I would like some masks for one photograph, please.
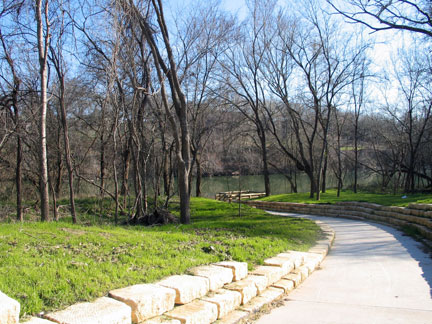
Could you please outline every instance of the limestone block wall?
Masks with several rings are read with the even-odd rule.
[[[282,202],[246,201],[244,203],[257,208],[276,211],[334,217],[339,217],[357,219],[367,219],[384,223],[400,227],[409,225],[415,228],[425,239],[432,240],[432,204],[419,204],[413,203],[406,207],[383,206],[377,204],[362,202],[339,202],[335,204],[309,204]]]

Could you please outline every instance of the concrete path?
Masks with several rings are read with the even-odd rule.
[[[321,265],[321,269],[316,271],[298,288],[285,298],[284,306],[274,309],[271,313],[261,317],[255,324],[388,324],[432,324],[432,257],[423,252],[420,244],[392,228],[378,224],[351,220],[300,215],[300,216],[323,221],[332,227],[336,233],[335,243],[330,253]],[[291,215],[293,214],[276,213],[282,215]]]

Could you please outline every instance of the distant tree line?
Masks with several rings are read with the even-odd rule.
[[[250,0],[244,20],[223,10],[218,0],[194,1],[180,7],[157,0],[0,0],[0,174],[2,199],[11,200],[11,191],[15,194],[17,219],[23,220],[23,202],[38,197],[42,220],[57,219],[57,199],[68,195],[72,219],[76,223],[75,195],[86,195],[85,188],[94,187],[101,197],[110,197],[115,203],[115,221],[120,213],[127,213],[132,220],[149,212],[148,198],[164,197],[166,205],[175,194],[180,197],[181,223],[190,223],[189,201],[191,194],[201,196],[201,180],[204,175],[259,174],[263,175],[266,194],[271,195],[270,173],[283,173],[291,184],[291,190],[297,192],[297,175],[306,174],[310,183],[310,196],[320,200],[320,193],[326,191],[328,175],[336,177],[338,193],[344,188],[347,174],[354,174],[353,189],[357,193],[360,172],[378,175],[382,189],[407,192],[432,189],[432,106],[431,5],[429,1],[347,1],[289,1],[283,8],[274,0]],[[374,42],[370,30],[406,31],[410,38],[409,47],[399,51],[391,66],[377,68],[373,54]]]

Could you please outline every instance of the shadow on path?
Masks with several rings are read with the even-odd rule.
[[[430,295],[432,299],[432,255],[430,252],[426,252],[423,244],[417,241],[396,229],[388,226],[371,222],[367,222],[372,226],[377,227],[393,235],[397,240],[403,246],[413,259],[417,261],[419,266],[423,272],[422,276],[425,280],[429,286],[430,290]]]

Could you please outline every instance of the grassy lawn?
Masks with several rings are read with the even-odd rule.
[[[309,198],[309,193],[299,193],[276,195],[259,199],[257,200],[268,201],[283,202],[306,203],[333,203],[345,201],[351,201],[368,202],[388,206],[408,206],[409,203],[417,202],[418,203],[427,203],[432,204],[432,194],[396,194],[398,195],[360,192],[356,193],[348,190],[342,191],[340,197],[338,198],[336,189],[331,189],[326,191],[326,193],[322,193],[320,202],[313,198]]]
[[[47,223],[31,222],[23,223],[1,223],[0,228],[0,290],[21,303],[21,317],[40,312],[63,308],[68,305],[82,301],[88,301],[100,296],[106,295],[109,290],[134,284],[154,282],[166,276],[183,273],[190,267],[230,259],[247,262],[251,264],[260,264],[266,258],[288,249],[307,250],[320,236],[320,230],[316,224],[308,220],[293,218],[285,218],[267,215],[262,211],[242,206],[242,216],[238,217],[238,206],[207,199],[192,199],[192,225],[171,225],[148,227],[137,226],[89,225],[72,225],[69,220]]]

